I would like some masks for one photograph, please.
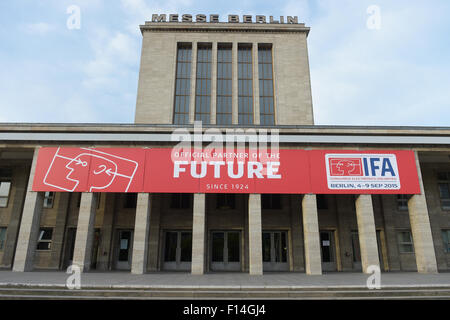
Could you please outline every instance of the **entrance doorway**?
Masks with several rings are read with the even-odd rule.
[[[362,269],[361,259],[361,255],[358,231],[352,231],[352,238],[353,260],[353,269],[356,271],[361,271]],[[380,266],[380,270],[384,272],[384,262],[382,252],[381,232],[380,230],[376,230],[377,246]]]
[[[164,232],[164,250],[163,248],[164,255],[163,260],[163,264],[162,268],[165,270],[180,271],[187,271],[191,270],[192,252],[192,231],[179,231],[169,230]]]
[[[334,237],[334,231],[320,231],[320,243],[322,262],[322,271],[337,271],[336,262],[335,244]]]
[[[283,231],[263,231],[262,235],[263,267],[263,271],[285,271],[289,270],[289,267],[287,259],[288,254],[287,239],[287,232]]]
[[[210,267],[212,271],[241,271],[241,242],[240,231],[212,231],[211,234],[211,252],[210,256],[211,258]]]
[[[131,270],[132,245],[133,237],[133,230],[117,230],[117,235],[115,261],[114,265],[116,270]]]

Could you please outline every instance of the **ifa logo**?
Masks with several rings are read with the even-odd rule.
[[[330,171],[330,176],[361,176],[363,175],[361,158],[330,158],[328,159]]]
[[[376,189],[381,190],[387,190],[389,189],[396,190],[400,189],[400,181],[396,156],[395,154],[377,154],[373,153],[369,154],[325,154],[328,188],[334,190],[372,190]]]

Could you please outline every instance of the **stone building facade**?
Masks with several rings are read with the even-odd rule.
[[[0,124],[0,267],[20,272],[43,269],[64,270],[71,264],[79,264],[83,270],[127,270],[134,273],[183,271],[198,274],[209,272],[246,272],[257,275],[267,272],[305,272],[309,274],[338,271],[368,271],[369,265],[379,265],[382,271],[415,271],[431,273],[450,270],[450,128],[326,126],[314,125],[307,48],[308,29],[304,24],[148,22],[141,26],[143,41],[135,120],[135,124],[108,125],[104,124]],[[39,151],[42,147],[125,148],[172,148],[171,133],[179,127],[193,133],[195,120],[203,120],[203,129],[278,129],[281,149],[382,150],[414,150],[421,192],[413,195],[381,194],[289,194],[155,193],[35,192],[32,188]]]

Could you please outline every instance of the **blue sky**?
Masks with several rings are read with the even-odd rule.
[[[141,36],[138,25],[151,18],[151,13],[219,13],[223,21],[230,14],[296,15],[311,28],[308,40],[315,124],[360,125],[405,125],[450,126],[450,1],[365,0],[273,1],[213,1],[175,0],[161,1],[131,0],[1,0],[0,8],[0,122],[73,122],[132,123],[134,119],[141,43]],[[68,17],[67,8],[73,4],[80,8],[81,28],[69,30],[66,25]],[[380,30],[369,29],[366,24],[371,15],[366,9],[372,5],[379,6],[381,19]]]

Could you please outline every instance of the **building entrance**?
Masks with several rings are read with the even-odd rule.
[[[337,271],[336,264],[335,242],[334,240],[334,231],[320,231],[320,242],[322,262],[322,271]]]
[[[164,257],[162,269],[166,270],[179,271],[187,271],[191,270],[192,252],[192,231],[184,231],[168,230],[164,232]]]
[[[241,271],[241,242],[240,231],[212,231],[211,234],[211,255],[210,269],[213,271]]]
[[[287,239],[287,232],[283,231],[264,231],[262,234],[263,268],[264,271],[285,271],[289,270],[289,267],[287,259],[288,254]]]
[[[133,239],[133,230],[117,230],[116,254],[115,255],[115,269],[120,270],[131,270],[132,243]]]

